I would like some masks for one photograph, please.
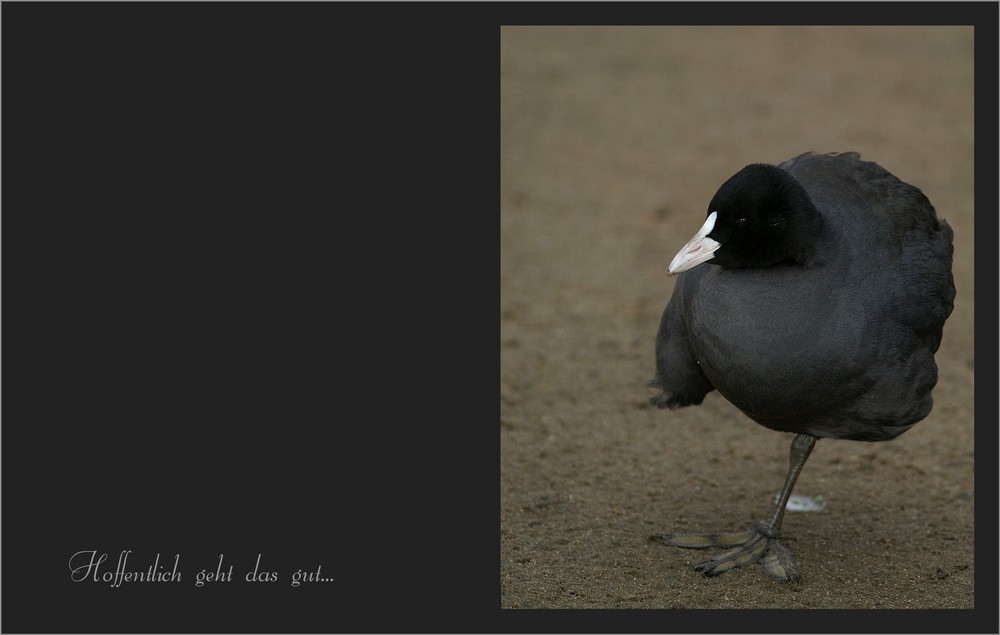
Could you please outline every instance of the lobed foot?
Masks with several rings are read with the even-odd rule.
[[[793,555],[781,541],[778,532],[765,523],[747,531],[721,534],[683,534],[667,533],[651,536],[651,539],[673,546],[698,549],[714,547],[730,548],[724,552],[696,565],[695,569],[709,576],[716,576],[733,568],[742,567],[758,561],[766,573],[779,582],[796,582],[799,578]]]

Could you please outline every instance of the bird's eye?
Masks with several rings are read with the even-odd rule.
[[[738,218],[735,222],[736,226],[740,227],[744,227],[747,223],[747,219],[744,217],[740,217],[742,218]]]

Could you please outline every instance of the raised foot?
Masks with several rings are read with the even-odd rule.
[[[780,582],[793,582],[799,579],[793,555],[781,541],[777,532],[765,524],[747,531],[721,534],[683,534],[667,533],[651,536],[651,539],[673,546],[688,548],[706,548],[715,547],[730,548],[724,552],[696,565],[695,569],[709,576],[716,576],[733,568],[742,567],[758,561],[769,576]]]

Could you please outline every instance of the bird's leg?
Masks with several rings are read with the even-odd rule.
[[[730,549],[696,566],[696,569],[707,575],[714,576],[733,568],[759,561],[767,574],[781,582],[795,581],[799,578],[791,552],[785,547],[780,538],[780,530],[786,506],[797,479],[816,442],[816,437],[805,434],[797,434],[791,444],[789,469],[772,516],[769,520],[747,531],[724,534],[682,534],[668,533],[655,535],[650,538],[670,545],[688,548],[726,547]]]

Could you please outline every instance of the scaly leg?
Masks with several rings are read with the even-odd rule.
[[[759,561],[767,574],[780,582],[797,581],[799,577],[792,554],[781,541],[780,530],[786,506],[797,479],[816,442],[816,437],[805,434],[797,434],[791,444],[789,470],[771,519],[747,531],[723,534],[685,534],[667,533],[655,535],[650,538],[669,545],[688,548],[730,547],[730,549],[696,566],[698,571],[711,576],[718,575],[733,568]]]

